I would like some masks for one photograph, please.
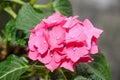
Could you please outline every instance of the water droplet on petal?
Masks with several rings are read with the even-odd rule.
[[[51,58],[53,55],[54,54],[50,54]]]
[[[56,21],[57,20],[53,20],[52,23],[55,23]]]
[[[46,43],[46,41],[42,41],[44,42],[45,45]]]
[[[55,38],[58,40],[61,38],[59,37]]]
[[[77,50],[75,49],[77,48],[73,48],[73,51]]]
[[[72,40],[74,37],[75,36],[71,36]]]

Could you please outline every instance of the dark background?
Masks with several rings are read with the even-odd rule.
[[[80,16],[79,19],[83,21],[86,18],[90,19],[95,26],[100,28],[104,30],[104,31],[99,40],[99,46],[102,52],[104,52],[104,54],[110,65],[112,74],[113,80],[120,80],[120,0],[70,0],[72,4],[74,13],[74,15],[76,15]],[[9,19],[10,17],[7,13],[0,9],[0,32],[3,29],[6,23]],[[49,1],[47,0],[37,0],[38,3],[46,3]]]

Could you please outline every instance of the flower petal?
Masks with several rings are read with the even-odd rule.
[[[83,27],[79,24],[76,25],[70,29],[68,33],[66,33],[66,40],[67,44],[69,42],[74,42],[74,41],[78,42],[86,40],[87,36],[85,35],[83,31]]]
[[[37,60],[38,52],[29,51],[28,56],[29,58],[33,60]]]
[[[81,58],[80,59],[78,62],[78,63],[81,62],[92,62],[90,61],[94,60],[91,56],[87,55],[86,55]]]
[[[60,26],[55,26],[57,27],[53,27],[51,31],[49,31],[49,40],[50,48],[51,50],[55,48],[59,48],[64,46],[63,45],[62,43],[64,42],[65,38],[65,30]]]
[[[30,36],[28,43],[28,48],[33,51],[37,49],[34,47],[34,42],[36,39],[35,38],[35,34],[33,33],[31,33]]]
[[[67,57],[71,59],[73,62],[77,62],[82,56],[83,58],[83,56],[88,54],[88,51],[86,47],[69,47],[71,48],[67,48],[65,52],[67,53]]]
[[[103,30],[95,28],[93,28],[93,33],[96,38],[99,38],[100,34],[104,31]]]
[[[50,56],[50,52],[46,52],[46,53],[41,55],[40,53],[40,55],[37,59],[41,62],[45,64],[49,63],[52,59],[51,54]]]
[[[44,65],[52,72],[57,68],[59,68],[57,67],[61,64],[57,62],[57,64],[54,59],[53,57],[51,61],[50,62],[50,63]]]
[[[63,28],[67,28],[70,29],[71,28],[76,24],[80,22],[75,18],[78,18],[78,16],[76,16],[72,17],[66,18],[66,21],[64,25],[63,24]]]
[[[48,43],[46,42],[45,38],[42,38],[41,36],[37,36],[37,37],[35,37],[35,41],[34,41],[34,44],[40,54],[44,54],[47,50],[48,49]],[[40,37],[41,37],[41,38]]]
[[[61,15],[59,12],[57,12],[55,13],[47,18],[48,19],[43,19],[43,23],[44,21],[47,25],[47,27],[51,27],[55,25],[60,24],[62,22],[64,22],[64,20],[66,17]]]
[[[63,67],[73,72],[74,71],[73,67],[73,63],[70,61],[66,61],[62,62],[63,63],[59,66],[62,67]]]

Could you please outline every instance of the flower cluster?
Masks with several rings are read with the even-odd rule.
[[[41,62],[52,72],[59,67],[63,67],[71,71],[74,71],[73,66],[81,62],[90,62],[94,59],[91,57],[90,58],[90,54],[94,54],[98,53],[98,50],[97,41],[100,35],[103,31],[94,27],[91,22],[87,19],[86,19],[82,22],[77,19],[78,17],[79,16],[67,17],[62,15],[58,12],[55,13],[47,18],[48,19],[44,19],[32,30],[29,31],[31,32],[30,37],[28,43],[29,52],[28,57],[33,60],[37,60]]]

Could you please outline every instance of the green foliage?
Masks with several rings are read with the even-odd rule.
[[[72,16],[73,12],[72,13],[72,8],[71,4],[69,0],[54,0],[53,5],[53,7],[55,11],[59,11],[64,15],[68,16]]]
[[[37,24],[41,22],[42,19],[47,17],[51,14],[49,13],[40,13],[39,11],[39,14],[37,10],[36,12],[30,4],[27,4],[23,6],[19,11],[18,15],[16,19],[16,27],[15,25],[16,28],[24,31],[28,31],[34,28]]]
[[[0,8],[4,8],[8,6],[10,6],[10,2],[5,0],[0,0]]]
[[[94,55],[91,56],[94,58],[94,61],[90,63],[86,63],[80,64],[75,68],[76,75],[78,77],[74,80],[82,80],[80,79],[85,80],[112,80],[109,66],[103,54],[101,53]]]
[[[18,57],[14,55],[9,56],[5,61],[4,61],[0,63],[0,80],[19,80],[20,76],[30,67],[27,65],[26,59],[23,57]]]
[[[29,37],[29,30],[33,29],[38,23],[40,23],[41,20],[51,14],[49,13],[42,13],[41,11],[41,13],[33,9],[31,5],[29,4],[27,4],[21,8],[16,19],[12,21],[8,22],[8,23],[5,28],[5,33],[7,34],[5,34],[7,39],[12,43],[14,44],[18,44],[21,45],[26,46],[28,37]]]
[[[22,31],[18,29],[15,28],[15,20],[11,21],[9,21],[6,26],[5,29],[5,38],[13,44],[18,44],[24,46],[25,46],[26,42],[25,40],[27,35]]]

